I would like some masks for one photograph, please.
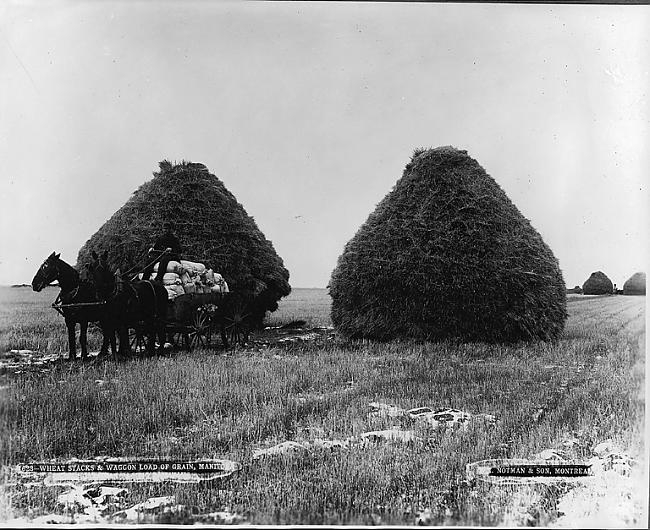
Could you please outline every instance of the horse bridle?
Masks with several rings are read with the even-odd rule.
[[[57,258],[55,257],[52,261],[49,256],[42,264],[39,268],[38,272],[43,278],[44,287],[51,284],[55,280],[59,279],[60,273],[60,269],[57,262],[56,263]],[[65,294],[70,295],[70,299],[73,300],[78,293],[80,287],[80,283],[72,290]],[[49,268],[54,268],[56,274],[52,278],[48,280],[46,272]],[[61,300],[61,296],[63,292],[63,289],[61,289],[58,294],[55,300],[54,305],[60,304]]]
[[[119,294],[119,287],[118,287],[120,284],[125,285],[131,290],[139,304],[140,302],[139,296],[137,291],[130,282],[125,280],[120,276],[120,277],[119,281],[115,283],[115,287],[113,292],[113,296]]]
[[[57,278],[60,273],[60,271],[57,264],[51,262],[50,257],[48,257],[42,264],[39,268],[38,273],[43,279],[44,286],[48,285],[52,282],[57,279]],[[50,268],[54,268],[56,272],[55,276],[48,281],[47,272]]]

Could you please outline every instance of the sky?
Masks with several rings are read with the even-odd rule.
[[[593,271],[602,270],[618,285],[647,265],[648,189],[650,130],[648,91],[650,6],[288,2],[105,1],[2,2],[0,14],[0,285],[30,282],[41,262],[54,250],[74,265],[79,248],[157,169],[159,160],[202,162],[216,175],[244,206],[283,259],[293,287],[325,287],[346,243],[397,181],[415,148],[450,145],[467,150],[493,177],[556,254],[567,286],[581,285]]]

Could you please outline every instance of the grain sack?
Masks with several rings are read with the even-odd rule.
[[[196,281],[200,279],[199,275],[196,271],[192,270],[186,270],[186,279],[184,283],[187,282],[195,283]]]
[[[177,274],[172,272],[168,272],[164,274],[162,281],[163,285],[167,286],[168,285],[181,285],[181,277]],[[145,279],[143,273],[138,274],[138,279],[142,280]],[[151,277],[151,276],[146,280],[151,280],[155,278],[155,276]]]
[[[181,260],[180,265],[186,270],[194,271],[194,272],[199,274],[203,273],[207,270],[206,269],[205,265],[201,263],[197,263],[185,260]]]
[[[184,285],[188,283],[193,283],[191,278],[189,274],[188,274],[186,270],[180,277],[181,285]]]
[[[170,261],[167,266],[166,272],[168,273],[170,272],[174,273],[179,274],[179,275],[183,273],[183,266],[177,261]],[[156,272],[158,271],[159,263],[156,263],[154,266],[153,271]]]
[[[184,289],[184,293],[187,294],[191,294],[196,293],[196,288],[195,284],[190,282],[191,283],[187,283],[183,284],[182,289]]]
[[[185,292],[182,286],[177,284],[173,284],[175,285],[165,285],[165,289],[167,290],[169,300],[172,300],[181,295],[185,294]]]
[[[169,272],[164,274],[163,279],[163,285],[181,285],[181,279],[179,275],[175,273],[171,272]]]
[[[220,274],[214,272],[214,285],[210,286],[211,292],[220,293],[229,293],[229,288],[227,283]]]
[[[220,273],[214,273],[214,285],[220,287],[220,292],[224,293],[228,293],[229,292],[229,288],[227,283]]]
[[[215,281],[214,273],[212,269],[208,269],[205,273],[205,282],[209,285],[214,285]]]

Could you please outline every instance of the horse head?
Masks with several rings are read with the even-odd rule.
[[[128,312],[133,310],[134,304],[138,305],[137,293],[136,293],[128,280],[125,279],[119,268],[115,272],[113,277],[114,283],[114,289],[112,295],[112,300],[114,307],[118,307],[126,315]]]
[[[116,287],[116,283],[114,275],[111,272],[107,261],[108,255],[108,251],[104,251],[100,259],[95,251],[92,251],[92,256],[93,260],[87,267],[98,294],[101,299],[107,299],[114,291]]]
[[[59,263],[60,254],[52,253],[42,264],[38,270],[32,281],[32,287],[34,291],[39,292],[48,285],[54,281],[59,279],[60,272]]]

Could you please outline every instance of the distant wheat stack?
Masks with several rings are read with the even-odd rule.
[[[646,295],[646,276],[645,272],[637,272],[630,277],[624,284],[623,291],[625,295]]]
[[[186,162],[174,165],[164,160],[152,179],[141,186],[133,195],[82,247],[78,256],[78,267],[89,263],[91,251],[109,250],[109,263],[115,268],[125,270],[147,262],[148,250],[161,231],[164,220],[172,222],[183,248],[183,258],[201,262],[223,275],[233,292],[246,293],[254,298],[255,321],[260,323],[266,312],[278,309],[277,301],[290,293],[289,274],[271,243],[258,228],[254,220],[218,178],[211,174],[203,164]]]
[[[538,233],[523,216],[499,186],[468,153],[449,146],[434,149],[417,150],[403,172],[403,176],[347,244],[331,276],[332,319],[337,330],[346,337],[385,340],[406,337],[437,340],[452,337],[468,341],[509,342],[520,340],[556,339],[562,331],[566,320],[566,289],[557,259]]]
[[[613,294],[613,285],[610,279],[601,271],[593,272],[583,285],[583,294],[588,295],[592,295]]]

